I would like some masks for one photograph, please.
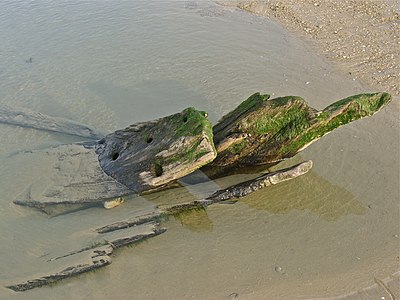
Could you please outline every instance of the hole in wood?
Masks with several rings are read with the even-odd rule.
[[[114,161],[119,157],[119,153],[117,152],[112,155],[112,160]]]
[[[183,122],[186,123],[188,120],[187,116],[184,116],[183,118]]]
[[[146,140],[147,143],[151,143],[153,140],[153,138],[152,137],[148,137]]]
[[[158,163],[155,163],[154,168],[155,172],[155,176],[158,177],[162,175],[163,174],[163,170],[162,166]]]

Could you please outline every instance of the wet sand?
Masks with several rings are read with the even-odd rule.
[[[400,95],[400,27],[399,2],[395,0],[349,0],[344,1],[338,0],[274,0],[262,1],[256,0],[250,1],[223,1],[225,5],[235,6],[241,9],[260,15],[272,17],[290,30],[299,34],[312,44],[314,48],[330,60],[335,62],[355,79],[360,79],[379,90],[390,92],[396,95]]]

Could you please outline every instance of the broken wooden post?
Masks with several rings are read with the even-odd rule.
[[[274,99],[269,99],[269,95],[262,95],[256,93],[243,102],[234,110],[222,118],[213,128],[214,136],[214,141],[218,154],[215,160],[202,169],[213,178],[244,167],[253,168],[258,165],[270,166],[293,156],[336,128],[356,120],[375,114],[391,100],[391,96],[386,93],[362,94],[349,97],[338,101],[319,111],[309,106],[304,99],[296,96],[279,97]]]

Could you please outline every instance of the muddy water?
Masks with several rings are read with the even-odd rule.
[[[46,258],[92,243],[91,229],[144,211],[153,205],[195,199],[215,189],[248,178],[237,176],[140,197],[133,197],[123,205],[110,211],[95,208],[50,218],[40,212],[12,204],[38,175],[42,167],[32,161],[28,169],[19,156],[18,152],[76,141],[70,137],[0,124],[0,254],[0,297],[7,299],[162,299],[232,299],[238,295],[240,299],[302,299],[331,297],[349,293],[374,284],[374,278],[384,280],[399,271],[399,137],[398,124],[399,106],[397,99],[375,117],[339,129],[312,146],[285,166],[305,158],[315,161],[312,172],[303,177],[254,194],[233,205],[218,205],[201,212],[182,215],[165,223],[168,232],[141,245],[116,251],[111,265],[99,271],[67,280],[57,285],[16,294],[3,286],[55,270],[46,263]],[[211,2],[157,1],[35,2],[9,1],[0,3],[0,103],[16,108],[25,107],[48,114],[69,118],[110,132],[135,122],[156,118],[193,106],[208,111],[213,122],[256,90],[274,95],[301,95],[318,110],[343,97],[371,90],[324,61],[299,40],[271,21],[219,6]]]

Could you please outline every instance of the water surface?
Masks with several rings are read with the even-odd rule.
[[[40,174],[41,166],[33,164],[29,169],[19,161],[17,152],[77,141],[71,137],[0,124],[0,192],[0,286],[0,297],[14,299],[52,299],[56,298],[91,299],[231,299],[237,293],[241,299],[299,299],[340,295],[374,284],[374,277],[383,279],[398,271],[399,261],[399,161],[398,102],[394,102],[374,117],[340,128],[312,146],[285,166],[304,159],[313,159],[315,168],[306,176],[256,193],[232,205],[219,205],[166,222],[167,233],[139,245],[116,252],[111,265],[97,272],[70,279],[53,286],[16,294],[2,286],[48,272],[43,257],[50,256],[91,243],[91,228],[136,214],[149,205],[196,199],[216,188],[243,180],[247,176],[233,176],[193,187],[181,188],[140,197],[133,197],[123,205],[110,211],[94,208],[51,218],[38,211],[11,204],[27,187],[21,182],[28,182]],[[371,90],[326,62],[297,38],[272,21],[205,1],[86,1],[3,1],[0,5],[0,105],[23,107],[85,123],[105,131],[112,131],[130,124],[171,114],[190,106],[209,112],[209,118],[214,122],[255,91],[274,95],[300,95],[318,110],[345,96]]]

